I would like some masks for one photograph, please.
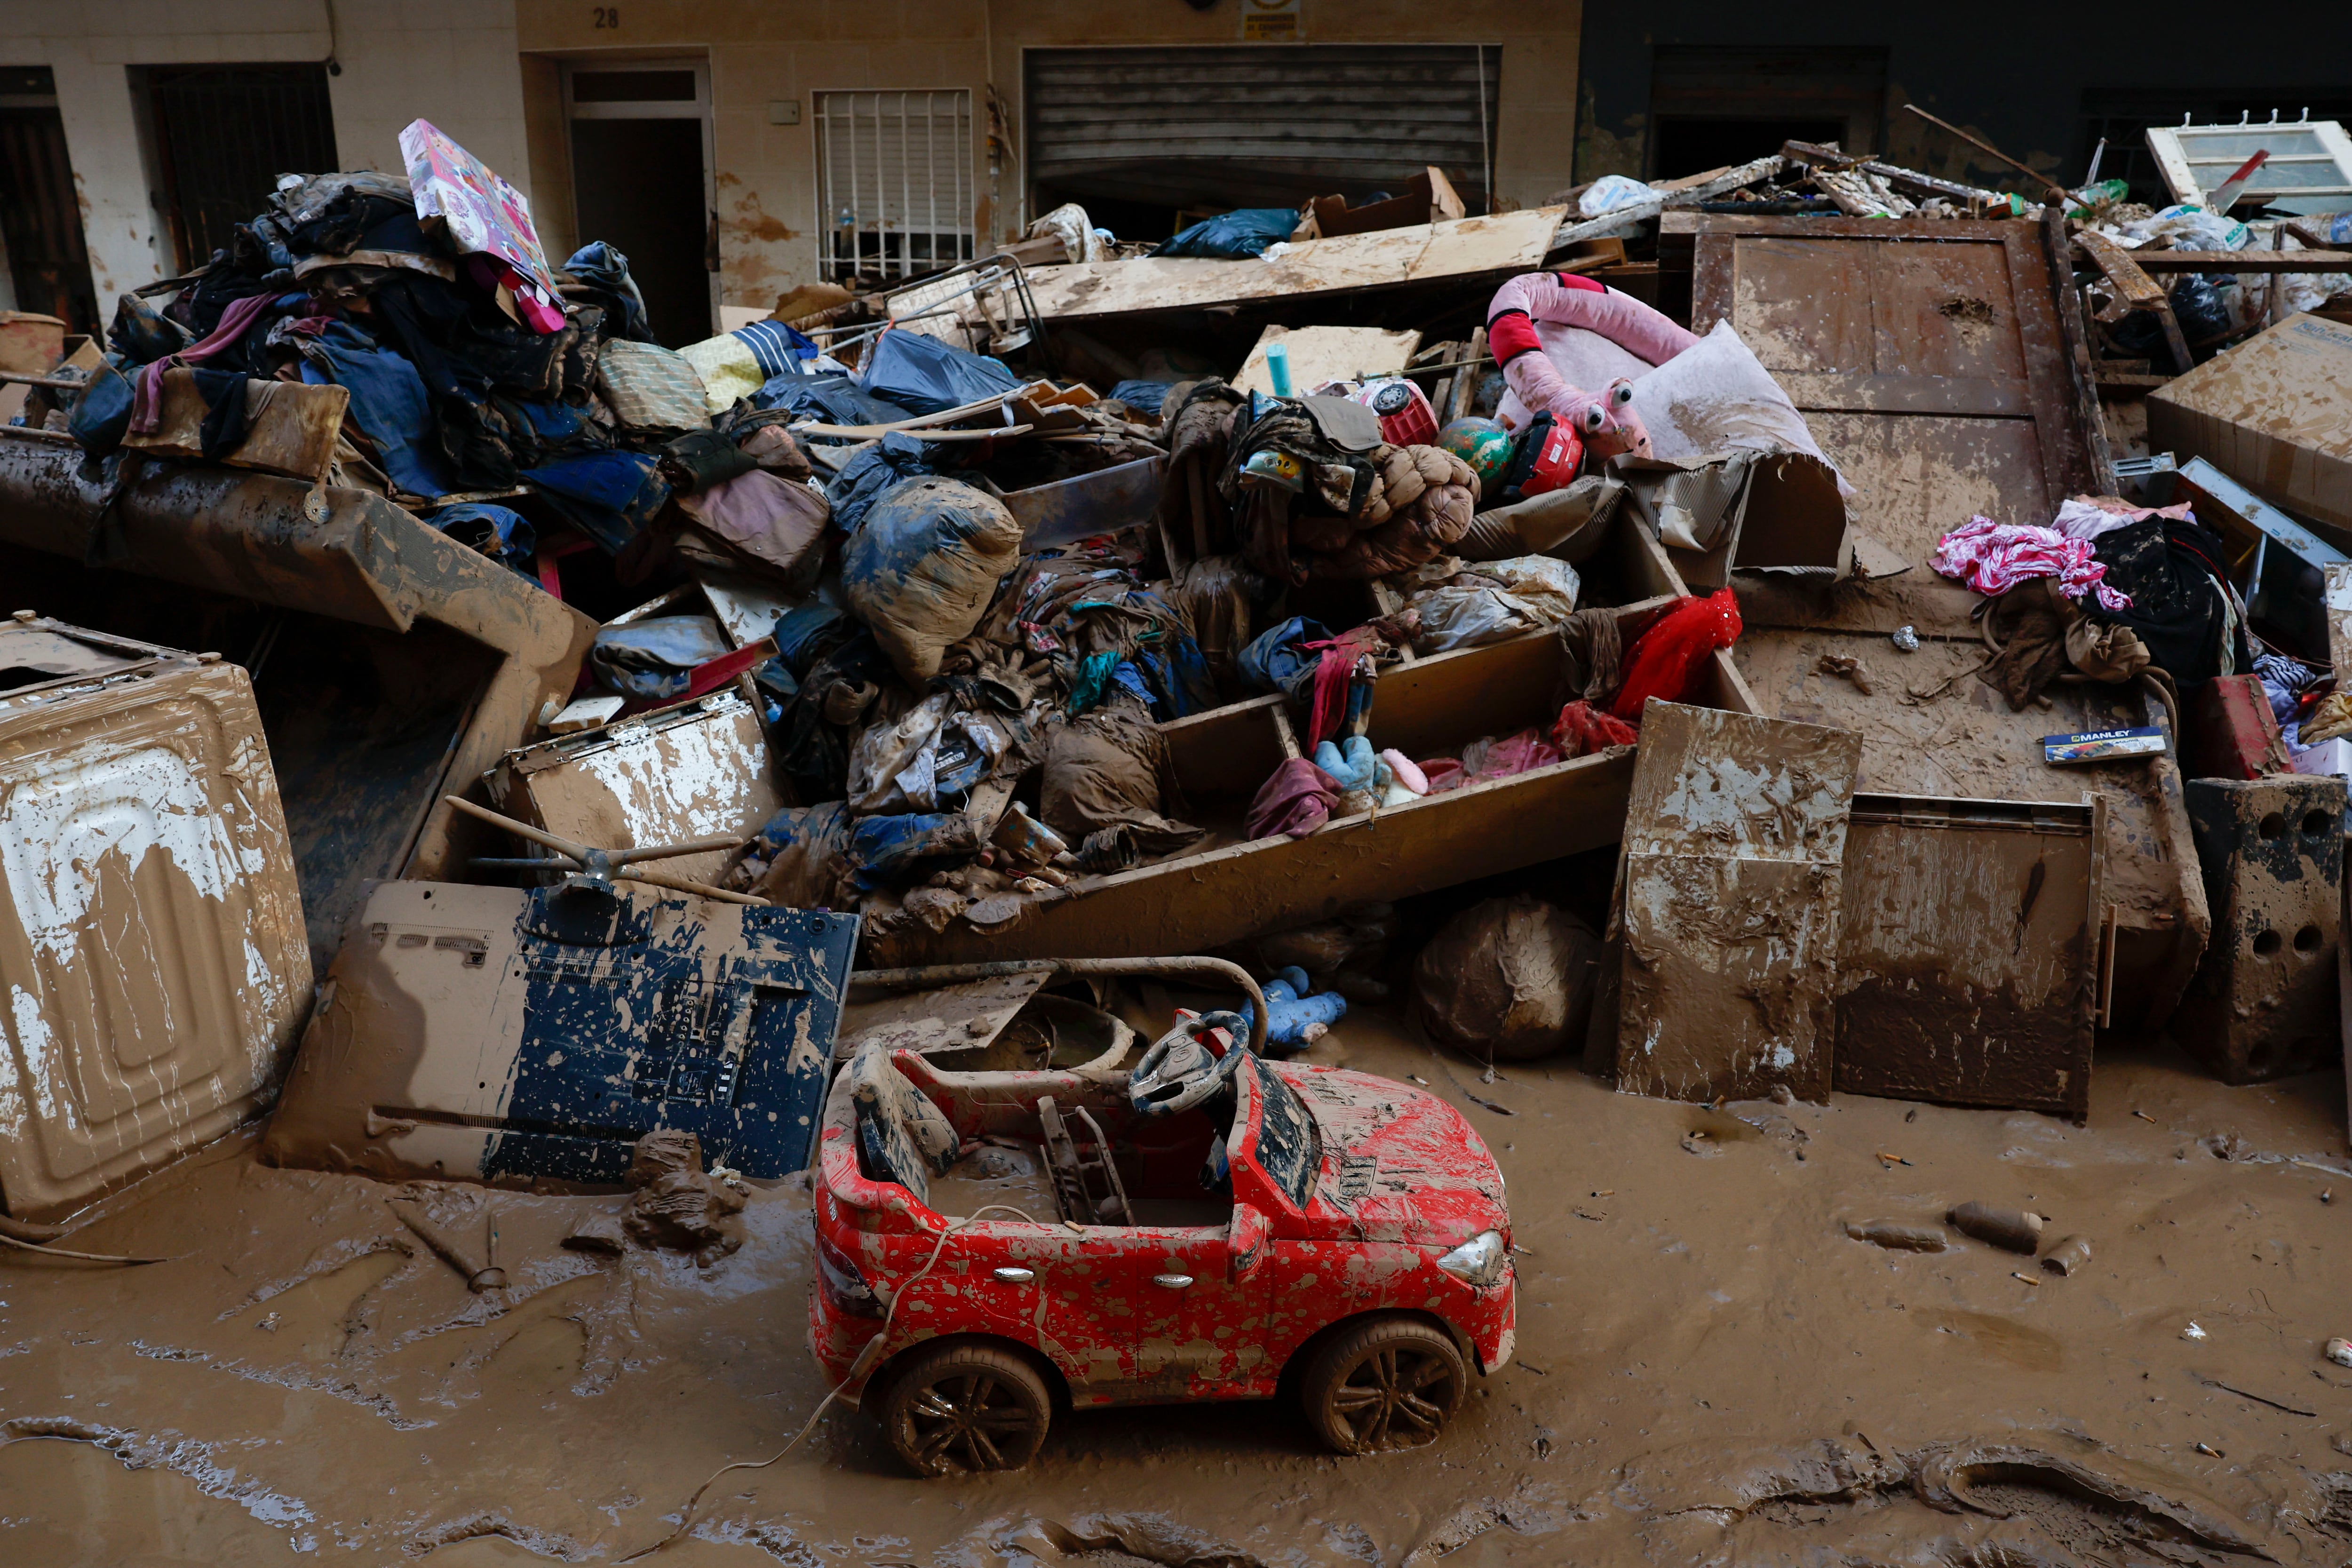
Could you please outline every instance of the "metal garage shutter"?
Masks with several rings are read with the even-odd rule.
[[[1488,45],[1307,45],[1031,50],[1026,64],[1027,176],[1036,199],[1103,198],[1219,209],[1238,205],[1293,206],[1309,196],[1391,190],[1433,163],[1444,170],[1473,213],[1486,210],[1500,49]]]

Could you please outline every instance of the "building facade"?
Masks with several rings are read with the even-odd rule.
[[[1065,200],[1124,238],[1161,238],[1195,215],[1338,193],[1360,201],[1437,164],[1474,211],[1541,204],[1569,183],[1574,145],[1578,5],[1535,8],[1475,0],[1445,10],[1332,0],[623,0],[608,6],[562,0],[434,0],[365,9],[347,0],[126,0],[79,11],[0,0],[0,202],[5,208],[7,305],[87,319],[110,313],[116,294],[201,264],[284,172],[396,167],[400,126],[426,117],[526,192],[551,256],[601,237],[627,253],[665,341],[686,342],[820,279],[890,279],[975,255]]]

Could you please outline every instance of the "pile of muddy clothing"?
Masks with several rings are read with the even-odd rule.
[[[2229,577],[2229,551],[2219,536],[2197,521],[2187,501],[2160,509],[2137,508],[2115,498],[2080,496],[2067,500],[2049,524],[2003,524],[1980,515],[1943,536],[1930,564],[1985,596],[1978,610],[1992,656],[1978,671],[1979,679],[2002,692],[2012,710],[2021,711],[2059,680],[2123,684],[2142,678],[2162,683],[2174,706],[2215,677],[2244,672],[2272,648],[2250,629],[2247,605]]]

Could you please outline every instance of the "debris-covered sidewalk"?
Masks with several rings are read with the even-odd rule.
[[[1429,1562],[1460,1549],[1595,1560],[2336,1561],[2351,1534],[2343,1273],[2326,1239],[2344,1167],[2345,816],[2352,748],[2352,217],[2267,176],[2260,142],[2341,127],[2148,132],[2177,202],[2137,206],[2120,179],[2064,187],[1921,110],[2024,181],[1992,190],[1806,141],[1679,181],[1596,180],[1540,207],[1472,215],[1440,168],[1378,201],[1230,211],[1141,247],[1062,206],[1010,246],[913,279],[796,289],[767,317],[676,350],[657,342],[625,255],[593,240],[555,266],[519,192],[423,119],[400,134],[403,172],[290,174],[205,268],[122,297],[103,343],[20,315],[0,324],[0,563],[24,606],[0,626],[0,1499],[6,1527],[47,1556],[347,1549],[377,1557],[843,1552],[872,1561]]]

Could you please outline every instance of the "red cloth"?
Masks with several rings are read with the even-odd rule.
[[[1612,745],[1629,745],[1638,743],[1638,732],[1632,725],[1580,700],[1565,704],[1550,732],[1564,759],[1570,759],[1595,752]]]
[[[1685,597],[1665,612],[1625,653],[1623,682],[1609,710],[1616,719],[1638,725],[1646,700],[1652,697],[1669,701],[1686,701],[1701,661],[1713,650],[1731,647],[1743,628],[1735,592],[1728,586],[1706,598]]]
[[[1280,764],[1263,784],[1250,805],[1246,829],[1253,841],[1283,833],[1294,837],[1308,837],[1326,824],[1342,792],[1337,781],[1308,759],[1292,758]]]
[[[1355,655],[1326,643],[1322,650],[1314,682],[1307,745],[1314,746],[1336,736],[1344,717]]]

